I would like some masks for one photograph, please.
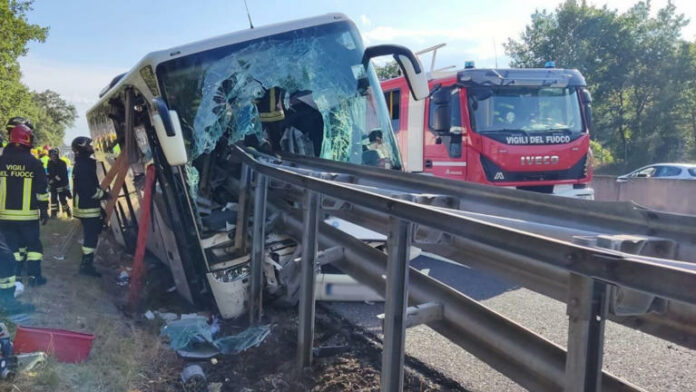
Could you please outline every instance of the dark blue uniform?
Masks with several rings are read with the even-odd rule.
[[[45,170],[41,162],[32,156],[28,148],[15,145],[9,145],[4,150],[3,154],[0,158],[0,230],[4,235],[18,265],[20,271],[25,258],[27,262],[27,270],[31,283],[41,284],[45,282],[41,274],[41,264],[43,250],[40,238],[39,223],[41,212],[47,210],[49,197]],[[14,290],[15,273],[9,276],[0,276],[0,290]]]

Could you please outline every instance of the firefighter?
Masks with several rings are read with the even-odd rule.
[[[83,229],[82,259],[79,270],[80,274],[96,277],[102,276],[93,266],[94,255],[102,226],[101,209],[101,201],[111,197],[108,193],[100,188],[96,172],[96,161],[91,156],[94,152],[91,138],[81,136],[74,139],[71,146],[75,154],[73,172],[73,190],[74,194],[73,205],[73,213],[75,217],[80,219]]]
[[[45,225],[48,220],[48,197],[47,180],[43,166],[40,161],[33,157],[30,152],[33,142],[33,137],[29,122],[22,118],[12,118],[8,124],[9,132],[9,143],[0,159],[0,228],[14,254],[17,265],[17,271],[20,276],[26,259],[26,267],[30,286],[37,286],[45,284],[46,280],[41,274],[41,264],[43,248],[40,239],[40,228],[39,221]]]
[[[59,150],[54,148],[49,151],[50,159],[47,166],[48,177],[48,181],[50,189],[51,199],[51,217],[53,218],[57,217],[59,210],[58,204],[60,199],[60,204],[64,213],[69,217],[71,216],[71,211],[67,201],[68,198],[72,198],[69,188],[68,171],[68,167],[65,161],[60,158]]]
[[[44,170],[47,174],[48,170],[47,172],[48,163],[50,159],[45,149],[39,149],[38,151],[39,159],[41,162],[44,168]]]

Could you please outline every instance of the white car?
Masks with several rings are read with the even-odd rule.
[[[696,164],[692,163],[661,163],[642,167],[630,173],[617,177],[618,182],[626,181],[631,178],[653,178],[668,179],[691,180],[696,180]]]

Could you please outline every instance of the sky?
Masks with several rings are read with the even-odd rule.
[[[243,0],[169,0],[165,1],[101,0],[35,0],[32,11],[27,14],[29,22],[50,28],[47,40],[43,43],[30,43],[28,55],[20,59],[24,83],[37,92],[49,89],[56,91],[77,108],[79,117],[74,127],[67,131],[65,140],[68,144],[76,136],[89,134],[85,113],[97,100],[99,91],[115,76],[128,70],[146,53],[248,28],[248,22]],[[562,0],[437,0],[433,1],[333,0],[247,0],[253,23],[258,26],[333,12],[344,13],[356,23],[362,34],[366,45],[392,43],[404,45],[416,51],[441,43],[448,44],[438,51],[435,68],[453,66],[462,67],[467,60],[475,60],[477,67],[507,66],[509,59],[504,53],[503,43],[509,38],[518,38],[535,10],[553,10]],[[677,10],[694,21],[683,30],[683,38],[696,40],[696,0],[674,0]],[[589,3],[623,11],[635,4],[636,0],[588,0]],[[664,6],[668,0],[653,0],[654,11]],[[421,59],[428,69],[431,58],[426,55]]]

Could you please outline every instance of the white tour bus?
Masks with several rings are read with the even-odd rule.
[[[139,210],[146,166],[153,163],[157,170],[148,250],[169,267],[179,293],[190,302],[205,303],[214,298],[223,316],[233,317],[243,313],[249,257],[235,250],[233,242],[236,197],[229,187],[230,181],[239,180],[240,164],[228,160],[230,146],[241,145],[272,153],[281,151],[339,161],[400,169],[401,162],[384,97],[369,58],[392,54],[407,75],[414,98],[424,98],[429,93],[422,65],[408,49],[392,45],[381,45],[365,49],[355,24],[341,13],[316,17],[246,30],[148,54],[128,72],[118,76],[101,92],[99,101],[87,114],[101,175],[109,171],[120,154],[125,154],[126,138],[130,137],[128,175],[109,223],[116,240],[131,250],[137,238]],[[266,268],[267,290],[292,302],[297,288],[283,287],[280,271]],[[270,249],[284,262],[292,258],[296,244],[291,239],[276,237]]]

